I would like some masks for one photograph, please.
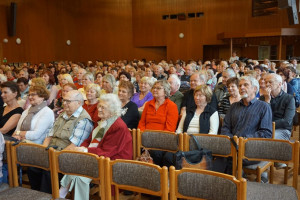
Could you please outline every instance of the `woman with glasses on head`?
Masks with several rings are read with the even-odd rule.
[[[46,134],[51,128],[53,124],[54,120],[54,114],[52,110],[47,106],[47,101],[49,97],[49,92],[45,87],[41,86],[32,86],[29,90],[28,98],[31,105],[22,114],[17,126],[16,130],[13,134],[13,138],[14,137],[19,140],[25,140],[33,142],[33,143],[42,144],[46,136]]]

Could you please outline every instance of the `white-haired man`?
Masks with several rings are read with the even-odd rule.
[[[293,123],[293,118],[295,114],[295,101],[293,96],[284,92],[281,88],[282,84],[282,77],[277,74],[268,74],[265,79],[266,84],[266,88],[263,96],[260,97],[260,99],[270,104],[272,111],[272,119],[275,123],[275,139],[289,140],[291,136],[291,132]]]
[[[177,106],[178,109],[178,113],[180,113],[181,103],[182,103],[183,95],[179,90],[180,86],[180,80],[177,75],[173,74],[171,74],[168,79],[169,85],[170,83],[171,90],[170,95],[171,95],[169,99],[174,102]]]

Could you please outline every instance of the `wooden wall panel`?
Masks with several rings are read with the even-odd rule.
[[[182,59],[186,60],[203,58],[203,46],[212,45],[228,45],[225,49],[220,49],[221,55],[229,58],[229,43],[217,39],[217,34],[223,32],[239,32],[243,33],[254,32],[275,28],[290,27],[300,28],[300,25],[289,26],[286,10],[279,10],[278,14],[270,16],[256,17],[251,16],[252,0],[228,0],[224,1],[216,0],[98,0],[38,0],[14,0],[18,4],[17,17],[17,34],[14,38],[7,36],[7,12],[11,0],[2,0],[0,4],[0,28],[5,31],[0,31],[0,42],[3,38],[8,37],[9,41],[6,45],[2,43],[3,50],[0,57],[6,56],[10,62],[19,61],[28,61],[36,63],[41,61],[46,62],[54,60],[68,60],[79,61],[94,60],[147,58],[156,60],[167,59]],[[190,12],[204,12],[204,16],[199,18],[188,18],[182,21],[176,20],[162,20],[162,15],[167,14],[189,13]],[[241,54],[248,53],[253,57],[256,53],[256,49],[241,48]],[[17,36],[23,40],[21,46],[14,43]],[[300,55],[300,48],[295,48],[295,55]],[[71,46],[65,45],[68,38],[72,42]],[[179,33],[184,33],[184,38],[179,38]]]

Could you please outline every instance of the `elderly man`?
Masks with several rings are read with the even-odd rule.
[[[232,104],[225,117],[223,126],[221,130],[221,134],[226,135],[232,137],[235,135],[239,137],[252,138],[271,138],[272,134],[272,112],[270,106],[265,102],[256,99],[256,95],[259,90],[259,86],[258,82],[254,77],[248,76],[244,76],[240,79],[239,86],[239,90],[242,100],[233,104]],[[253,165],[257,165],[260,161],[253,161],[243,160],[243,165],[246,166]],[[261,178],[262,182],[268,182],[267,173],[262,173]],[[227,165],[227,173],[232,171],[230,167],[232,163],[229,159]]]
[[[175,103],[176,104],[178,109],[178,114],[180,111],[181,105],[183,97],[183,94],[179,91],[180,85],[180,80],[177,75],[173,74],[172,73],[168,79],[168,81],[171,87],[171,90],[170,95],[171,95],[169,99]]]
[[[233,69],[226,69],[226,70],[222,72],[222,83],[216,86],[214,90],[214,92],[217,98],[218,103],[219,102],[227,95],[228,95],[228,91],[226,85],[228,79],[231,78],[236,77],[236,75]]]
[[[154,72],[153,76],[158,80],[166,80],[166,76],[163,75],[164,70],[163,70],[162,66],[158,65],[154,66]]]
[[[195,70],[192,64],[188,64],[185,69],[185,74],[180,77],[181,81],[181,89],[186,90],[184,89],[189,89],[190,87],[190,78],[192,74],[193,74]]]
[[[188,109],[194,109],[196,106],[194,99],[194,90],[197,86],[201,85],[206,84],[207,80],[207,72],[203,70],[200,71],[193,74],[192,75],[190,79],[191,89],[184,93],[184,96],[182,102],[180,115],[184,114]],[[217,100],[215,95],[213,95],[210,103],[209,103],[212,107],[217,109]]]
[[[244,137],[249,138],[253,137],[258,138],[271,138],[272,134],[272,112],[270,106],[265,102],[256,99],[256,94],[259,90],[259,86],[258,81],[254,78],[250,76],[244,76],[240,78],[239,86],[239,90],[242,100],[233,104],[232,104],[225,117],[223,126],[221,130],[221,134],[225,135],[229,135],[231,138],[235,135],[239,137]]]
[[[86,74],[86,70],[82,68],[79,68],[77,72],[76,77],[74,80],[74,83],[78,89],[83,87],[82,80],[84,74]]]
[[[93,124],[89,115],[82,106],[84,101],[81,93],[76,90],[72,90],[66,94],[63,100],[64,112],[59,115],[44,141],[43,145],[47,147],[48,146],[56,146],[58,150],[71,150],[76,147],[80,146],[83,141],[87,139],[93,128]],[[30,183],[32,189],[39,190],[43,192],[51,193],[51,182],[50,173],[43,170],[39,170],[35,168],[31,168],[28,171],[28,175]]]
[[[293,118],[295,114],[295,101],[293,96],[284,92],[281,88],[282,82],[282,77],[277,74],[268,74],[265,79],[266,83],[266,88],[263,96],[259,98],[269,104],[272,110],[272,119],[275,123],[275,138],[278,139],[289,140],[291,136],[291,132],[293,123]]]

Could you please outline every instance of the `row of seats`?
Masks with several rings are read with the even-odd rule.
[[[70,151],[56,151],[53,149],[46,150],[44,146],[35,144],[21,143],[14,146],[11,142],[6,142],[6,156],[10,177],[11,188],[5,191],[0,193],[0,199],[37,199],[38,196],[42,199],[55,199],[59,197],[58,173],[84,176],[92,179],[99,184],[99,196],[103,199],[111,200],[113,192],[117,200],[119,196],[119,189],[122,189],[159,196],[163,199],[191,198],[212,199],[297,199],[297,183],[299,159],[299,142],[293,142],[281,140],[252,138],[248,139],[239,138],[238,142],[239,144],[237,177],[211,171],[190,169],[175,170],[173,166],[169,168],[169,175],[167,167],[160,167],[153,164],[130,160],[118,160],[110,161],[110,158],[99,157],[93,154]],[[245,157],[250,160],[258,160],[293,164],[293,187],[283,185],[263,184],[255,182],[246,182],[242,177],[242,161]],[[18,183],[17,163],[23,166],[38,167],[42,169],[51,171],[53,193],[51,195],[20,187]],[[202,147],[206,148],[210,147],[214,155],[223,156],[230,156],[231,152],[235,152],[235,148],[230,141],[227,136],[221,136],[202,134],[196,134],[196,137]],[[177,137],[177,145],[184,150],[192,150],[196,148],[191,142],[191,138],[186,134],[173,135],[170,133],[164,135],[164,141],[172,141],[168,138]],[[154,132],[146,131],[141,133],[137,130],[137,144],[139,147],[139,138],[147,138],[147,143],[142,141],[142,146],[146,147],[150,144],[148,139],[152,138],[150,134],[158,136],[159,132]],[[153,149],[161,149],[164,142],[157,140]],[[111,185],[116,186],[112,192]],[[169,143],[171,147],[173,143]],[[171,149],[175,151],[173,147]]]

